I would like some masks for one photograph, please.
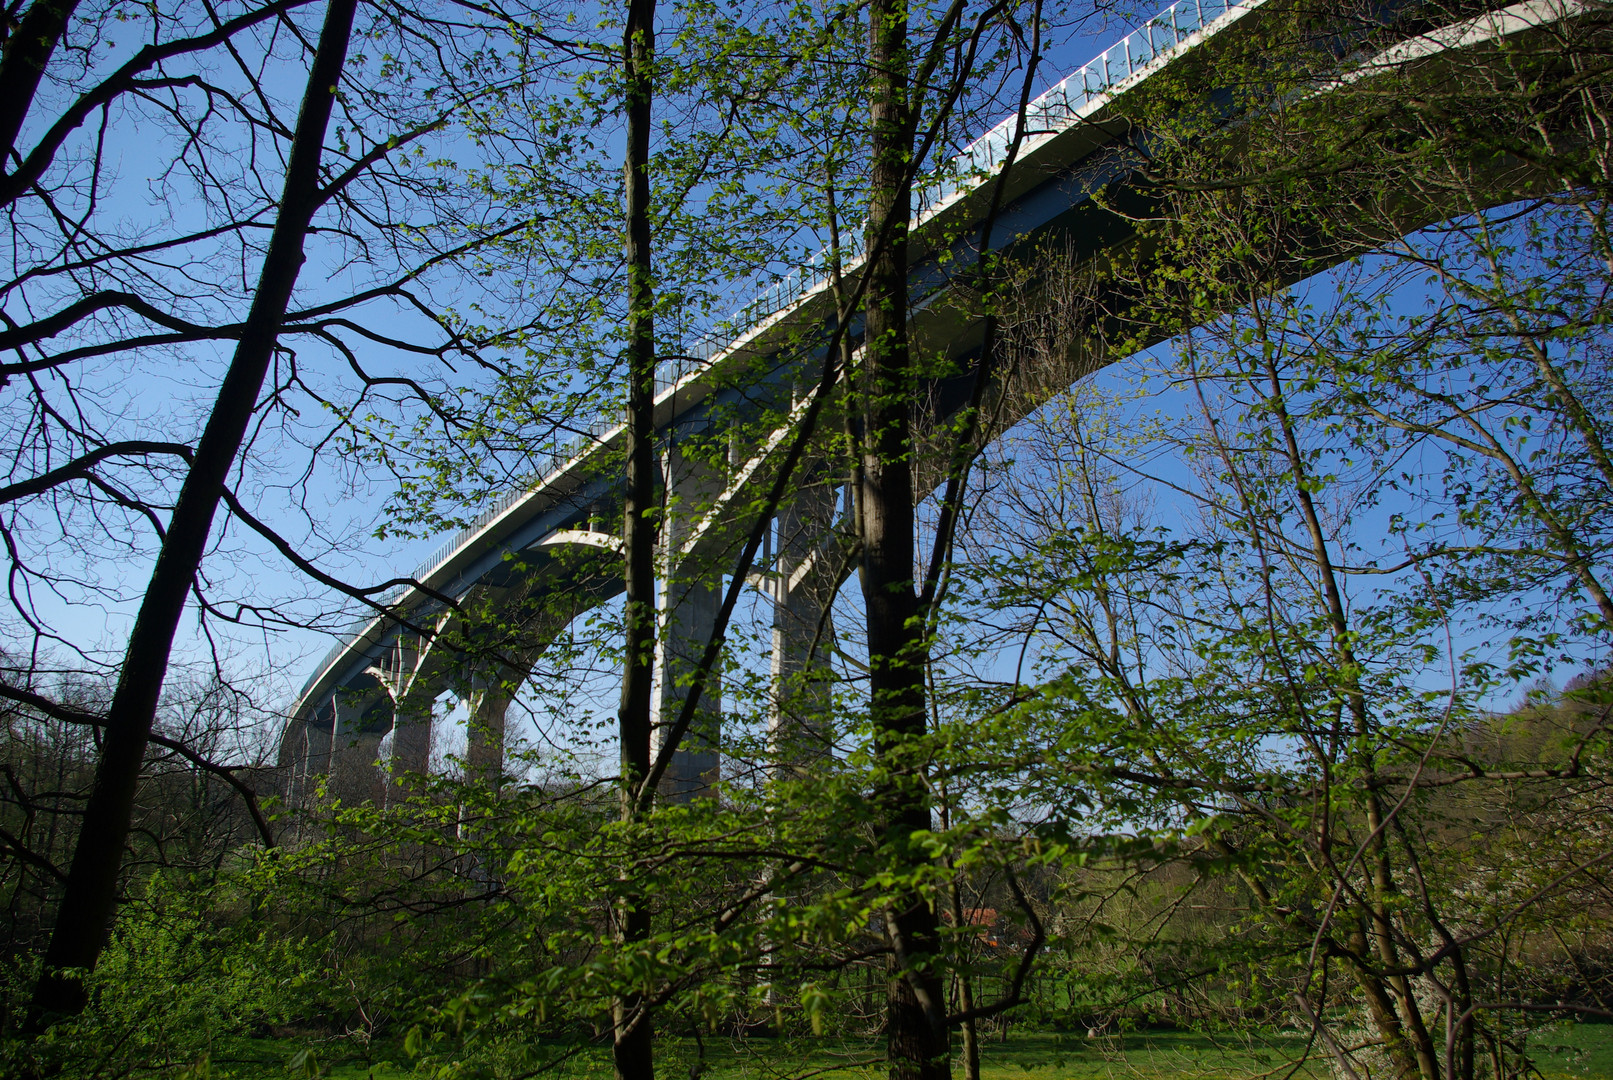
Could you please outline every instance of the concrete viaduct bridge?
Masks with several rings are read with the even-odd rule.
[[[467,767],[495,781],[503,766],[505,711],[545,648],[574,616],[622,591],[619,543],[605,528],[621,513],[617,468],[626,435],[620,425],[600,424],[589,438],[556,454],[540,482],[510,493],[445,543],[411,575],[415,582],[382,598],[390,611],[354,623],[318,665],[291,710],[279,750],[291,804],[300,802],[316,775],[329,774],[351,791],[379,794],[384,782],[374,768],[379,741],[391,731],[393,773],[424,772],[429,765],[434,705],[447,692],[469,710]],[[766,474],[769,455],[788,433],[791,404],[822,359],[822,329],[834,316],[828,281],[808,266],[762,292],[732,320],[742,329],[731,339],[659,373],[656,411],[669,513],[663,530],[665,577],[660,593],[661,640],[656,661],[661,716],[675,710],[681,682],[708,640],[735,545],[731,518]],[[1194,51],[1215,49],[1279,0],[1179,0],[1035,100],[993,232],[998,249],[1058,237],[1112,245],[1127,233],[1091,196],[1127,174],[1127,150],[1144,137],[1116,118],[1119,101]],[[757,581],[774,601],[772,673],[779,689],[774,724],[801,727],[784,700],[784,687],[810,669],[827,621],[827,608],[846,573],[845,560],[832,558],[839,493],[822,467],[777,514],[775,547]],[[980,347],[979,333],[960,305],[945,303],[956,275],[976,260],[968,238],[985,213],[987,185],[1001,171],[1016,122],[1011,117],[975,142],[958,161],[957,180],[919,199],[925,208],[913,225],[912,291],[915,343],[963,360]],[[1396,66],[1517,33],[1582,12],[1586,0],[1527,0],[1402,40],[1368,62]],[[675,756],[665,787],[675,794],[699,790],[719,773],[716,704]],[[690,450],[716,424],[731,426],[748,418],[784,417],[746,443],[725,468]],[[924,237],[965,237],[939,250],[923,250]],[[498,627],[491,642],[468,613],[474,610]],[[1071,377],[1119,356],[1072,366]]]

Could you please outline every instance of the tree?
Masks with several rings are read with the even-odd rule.
[[[647,716],[650,626],[642,622],[648,597],[649,542],[639,545],[633,516],[650,510],[641,485],[647,482],[650,444],[648,362],[642,343],[652,335],[649,298],[635,291],[636,265],[628,266],[629,302],[622,310],[630,335],[623,343],[617,324],[578,322],[575,348],[603,371],[622,373],[629,402],[625,569],[629,587],[624,616],[626,649],[618,731],[623,773],[615,781],[636,794],[623,823],[638,823],[692,867],[699,866],[710,815],[683,813],[653,817],[654,793],[683,740],[690,738],[702,697],[715,681],[736,603],[772,518],[792,488],[823,481],[802,479],[803,463],[820,453],[820,420],[831,407],[853,418],[855,444],[836,451],[858,461],[857,499],[863,512],[863,551],[877,550],[868,581],[905,582],[908,598],[871,583],[865,596],[874,611],[869,638],[876,671],[919,694],[889,705],[891,686],[875,685],[871,742],[879,747],[874,786],[885,819],[877,834],[875,857],[835,849],[846,838],[863,845],[861,833],[832,835],[821,841],[833,855],[797,848],[758,873],[769,887],[737,889],[732,904],[715,917],[719,926],[732,927],[738,912],[754,906],[785,878],[796,878],[817,859],[856,866],[862,898],[889,896],[875,911],[894,932],[883,948],[899,958],[890,981],[893,1069],[937,1068],[951,1022],[942,997],[937,927],[924,886],[916,884],[935,864],[918,849],[931,820],[922,770],[914,771],[911,757],[923,731],[926,619],[915,622],[921,596],[935,597],[951,543],[951,524],[942,527],[926,582],[914,584],[911,565],[917,542],[916,491],[909,458],[928,389],[951,360],[911,359],[903,342],[909,311],[904,288],[909,273],[906,223],[923,167],[967,100],[973,101],[977,54],[990,34],[1014,24],[1001,7],[992,6],[965,23],[961,5],[937,12],[922,56],[907,56],[904,15],[894,9],[876,14],[874,26],[890,36],[886,56],[874,59],[866,87],[830,84],[826,103],[780,109],[762,97],[778,84],[779,72],[753,59],[780,49],[795,68],[839,46],[836,11],[823,30],[804,37],[768,27],[771,37],[725,28],[753,48],[740,75],[748,93],[731,101],[712,79],[705,43],[683,44],[709,68],[687,84],[694,93],[690,113],[704,115],[720,104],[721,138],[710,152],[730,156],[738,175],[715,189],[725,205],[748,206],[744,185],[753,174],[772,182],[781,174],[826,196],[824,203],[787,204],[763,220],[762,239],[730,240],[721,248],[739,257],[779,235],[787,241],[805,224],[825,224],[831,236],[830,267],[836,312],[825,342],[809,336],[798,343],[802,352],[822,348],[824,361],[806,368],[804,399],[791,395],[788,413],[768,412],[742,430],[723,429],[714,437],[677,435],[680,461],[710,459],[716,473],[738,446],[738,461],[754,451],[765,494],[738,506],[714,507],[712,498],[672,494],[670,481],[660,513],[664,537],[688,515],[727,514],[733,541],[718,558],[717,574],[733,572],[693,669],[677,676],[679,694],[663,683],[663,703],[672,697],[677,707],[657,718]],[[623,965],[618,975],[631,990],[622,1002],[665,1003],[683,992],[713,953],[729,968],[756,962],[713,935],[656,924],[661,958],[654,962],[655,979],[643,974],[650,962],[637,944],[649,933],[648,911],[640,911],[642,889],[615,891],[613,919],[624,920],[617,941],[589,955]],[[655,237],[629,236],[640,259],[646,242],[657,246],[657,291],[657,327],[664,311],[688,321],[699,297],[713,291],[703,264],[681,279],[677,252],[715,247],[713,220],[702,220],[698,237],[684,232],[684,203],[701,193],[707,166],[700,160],[693,180],[671,168],[682,161],[668,148],[664,188],[670,195],[659,211],[665,230]],[[842,110],[868,90],[874,103],[873,201],[865,243],[867,270],[848,270],[838,245],[848,198],[852,214],[861,203],[862,149],[849,151]],[[977,415],[992,379],[989,360],[979,363],[968,417],[941,434],[947,513],[956,520],[961,486],[985,425]],[[495,438],[428,451],[475,471],[491,467],[499,443],[518,446],[520,437],[502,432]],[[1022,117],[1039,55],[1040,11],[1027,20],[1032,42],[1016,93]],[[788,364],[793,358],[780,355],[714,378],[733,381],[754,404],[754,381],[766,365]],[[664,53],[657,101],[674,100],[680,64],[674,53]],[[647,93],[628,82],[622,89],[632,133]],[[738,866],[756,858],[754,850],[719,847],[710,858]],[[662,867],[662,857],[639,851],[634,857],[635,877],[650,879],[649,866]],[[873,312],[864,326],[864,359],[854,362],[855,315]],[[688,570],[663,568],[663,590],[682,585]],[[949,61],[957,70],[932,97],[929,84]],[[748,158],[726,146],[741,131],[752,139]],[[846,403],[835,401],[844,370],[856,373]],[[606,363],[607,345],[627,344],[624,364]],[[828,163],[803,153],[814,141],[833,156]],[[648,725],[657,722],[663,731],[652,761]],[[518,408],[502,399],[493,412],[520,420]],[[464,491],[448,486],[435,488],[432,497],[452,500]],[[876,880],[891,875],[904,884],[888,890]],[[924,91],[902,101],[908,79]],[[924,242],[943,246],[955,237],[927,236]],[[586,310],[583,301],[567,299],[563,309]],[[688,942],[689,953],[666,945],[668,939]],[[622,388],[601,382],[613,402]],[[1012,1003],[1000,1000],[984,1011],[1001,1011]],[[776,447],[776,454],[752,450],[756,444]],[[590,406],[577,404],[563,410],[581,414]],[[592,278],[578,292],[594,296]],[[978,242],[989,250],[990,226]],[[747,818],[741,832],[761,827]],[[775,110],[788,118],[782,123],[768,114]],[[866,489],[870,469],[877,490]],[[625,1022],[618,1009],[618,1037]],[[647,224],[630,219],[629,230]],[[742,941],[747,930],[730,929]],[[807,843],[798,833],[791,844]]]
[[[1032,806],[1070,807],[1044,823],[1143,875],[1173,864],[1201,878],[1261,930],[1238,941],[1267,1008],[1299,1018],[1342,1076],[1504,1076],[1527,1068],[1526,1017],[1559,1006],[1517,996],[1504,972],[1541,954],[1536,913],[1600,887],[1606,851],[1533,815],[1603,790],[1606,710],[1599,691],[1577,699],[1574,723],[1521,721],[1518,739],[1487,705],[1562,661],[1597,664],[1607,641],[1598,588],[1603,543],[1592,516],[1607,492],[1599,466],[1601,324],[1599,239],[1603,136],[1576,83],[1600,66],[1603,26],[1595,13],[1399,74],[1375,66],[1320,93],[1223,76],[1269,106],[1229,134],[1217,119],[1153,143],[1136,245],[1093,273],[1052,254],[1045,278],[1080,282],[1089,318],[1134,332],[1133,345],[1168,339],[1157,385],[1183,388],[1182,404],[1155,422],[1106,409],[1092,392],[1048,414],[991,537],[1004,561],[983,565],[976,602],[1027,660],[987,713],[970,770],[982,779],[1010,776]],[[1054,356],[1085,345],[1075,327],[1026,319],[1030,342]],[[1327,69],[1304,51],[1277,53],[1260,37],[1260,71]],[[1183,921],[1164,897],[1136,930],[1152,938]],[[1474,116],[1498,119],[1479,151],[1456,135]],[[1497,871],[1500,848],[1527,871],[1515,889]],[[1355,253],[1362,257],[1303,287],[1294,279]],[[1505,841],[1481,807],[1510,807]],[[1172,975],[1197,965],[1186,941]],[[1127,989],[1166,988],[1157,975]]]
[[[483,215],[478,194],[443,183],[451,163],[425,157],[424,143],[446,131],[472,100],[519,97],[533,86],[533,36],[516,36],[505,49],[477,50],[507,33],[509,11],[476,16],[378,7],[363,32],[378,51],[347,61],[357,4],[331,5],[315,44],[298,3],[257,4],[228,19],[205,5],[148,13],[149,44],[118,54],[101,50],[127,14],[115,5],[30,4],[0,60],[0,82],[10,87],[3,126],[10,152],[0,195],[8,209],[13,272],[3,286],[12,393],[6,532],[13,584],[10,619],[22,642],[0,695],[51,718],[100,730],[96,772],[33,1008],[36,1027],[83,1006],[79,973],[95,965],[117,900],[125,837],[181,615],[192,600],[207,629],[238,622],[271,630],[303,623],[294,603],[221,605],[205,563],[209,541],[238,528],[312,580],[373,608],[387,586],[351,586],[298,551],[312,537],[289,536],[254,501],[278,481],[262,462],[306,437],[312,454],[302,484],[372,406],[431,407],[420,373],[376,374],[356,344],[406,357],[471,359],[500,331],[469,325],[430,298],[433,280],[451,278],[479,254],[520,237],[532,223]],[[207,345],[232,342],[230,358],[198,403],[194,435],[181,409],[156,423],[139,408],[127,374],[154,375],[171,362],[207,364]],[[45,675],[74,656],[117,677],[105,712],[83,710],[39,692]],[[119,659],[99,655],[67,626],[77,603],[104,601],[133,615]],[[141,120],[140,160],[153,163],[150,216],[113,181],[112,147]],[[295,124],[284,113],[277,73],[283,63],[310,76]],[[137,606],[121,591],[122,563],[149,557],[156,568]],[[297,398],[331,414],[330,426],[298,429]],[[296,339],[319,347],[346,369],[346,377],[289,346]],[[298,275],[311,258],[327,272],[316,288]],[[436,72],[430,87],[413,84],[415,63]],[[240,284],[220,271],[235,260]],[[214,528],[220,502],[230,524]],[[419,322],[396,328],[400,310]]]
[[[984,295],[985,342],[968,375],[973,387],[968,403],[939,437],[943,488],[928,557],[920,563],[917,416],[927,382],[950,373],[913,350],[908,339],[908,227],[917,177],[911,163],[923,159],[925,148],[915,146],[927,89],[941,53],[958,35],[971,60],[982,29],[997,17],[1012,23],[1018,13],[1007,6],[978,15],[973,30],[956,28],[962,9],[953,7],[940,16],[922,53],[911,48],[906,4],[870,5],[871,156],[863,357],[851,393],[857,415],[853,485],[857,519],[858,569],[867,629],[869,714],[877,773],[874,798],[884,847],[898,876],[919,873],[932,862],[922,845],[934,826],[929,778],[924,766],[930,648],[971,464],[988,425],[981,415],[988,387],[997,377],[991,283],[992,227],[1002,196],[1002,180],[992,185],[991,205],[976,241],[983,267],[974,284]],[[950,1076],[949,1029],[937,899],[926,890],[898,891],[883,918],[894,964],[887,1007],[887,1051],[893,1080]],[[1027,14],[1032,36],[1003,176],[1009,172],[1026,131],[1029,90],[1040,61],[1041,10],[1039,4]],[[953,83],[934,107],[944,115],[962,88]]]
[[[303,240],[320,199],[320,156],[356,11],[356,0],[335,0],[328,9],[292,142],[280,208],[250,313],[242,326],[240,341],[169,520],[155,570],[132,632],[119,681],[107,711],[106,732],[57,919],[32,1007],[39,1025],[82,1008],[85,1000],[79,978],[67,972],[93,968],[108,929],[116,900],[117,878],[134,803],[136,786],[179,618],[198,572],[226,476],[246,434],[303,258]]]
[[[627,122],[626,187],[627,286],[629,290],[626,369],[628,440],[623,541],[626,588],[624,660],[618,730],[620,745],[622,818],[628,824],[640,818],[639,794],[652,768],[652,686],[656,635],[654,583],[658,529],[654,520],[656,356],[649,162],[655,26],[655,0],[630,0],[623,35],[623,97]],[[654,1080],[651,1022],[647,1004],[640,995],[626,995],[615,1006],[614,1058],[617,1080]],[[641,948],[650,934],[650,912],[629,896],[613,914],[624,946]]]

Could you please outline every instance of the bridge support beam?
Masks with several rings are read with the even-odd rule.
[[[379,685],[373,683],[366,688],[339,690],[332,694],[328,707],[331,723],[327,756],[330,794],[349,803],[373,799],[380,792],[379,775],[376,768],[379,745],[384,730],[375,730],[375,714],[385,707],[385,693]]]
[[[429,686],[410,687],[409,692],[394,700],[394,712],[391,754],[389,768],[391,775],[390,784],[394,789],[410,774],[425,774],[429,772],[436,695],[432,691],[440,688]]]
[[[503,774],[507,711],[524,676],[523,671],[519,676],[502,673],[474,678],[469,689],[459,697],[467,710],[467,742],[465,763],[468,778],[478,780],[495,790],[501,785]]]
[[[663,570],[658,597],[659,632],[656,659],[656,688],[652,706],[657,720],[654,748],[658,755],[663,736],[674,723],[689,693],[691,679],[713,631],[721,601],[722,576],[710,556],[702,557],[688,551],[697,523],[723,489],[723,478],[702,459],[690,456],[675,442],[666,449],[665,461],[667,512],[662,526]],[[662,783],[662,795],[678,801],[710,793],[720,776],[721,695],[718,672],[712,672],[704,687],[695,720],[681,742]]]
[[[384,733],[380,731],[348,730],[334,734],[329,787],[332,794],[347,804],[377,801],[383,793],[380,774],[377,768],[380,741]]]
[[[829,661],[835,642],[830,606],[839,585],[844,561],[833,531],[837,492],[834,485],[823,480],[804,486],[779,512],[777,519],[778,551],[776,565],[771,670],[773,696],[768,736],[774,760],[780,765],[801,764],[828,753],[834,737],[828,721],[832,715],[832,672]]]
[[[319,777],[330,773],[332,765],[334,709],[331,716],[317,716],[304,724],[293,768],[292,785],[288,795],[288,804],[295,806],[301,806],[311,799]]]
[[[402,797],[405,777],[429,772],[436,699],[446,687],[441,676],[439,651],[433,640],[405,632],[390,648],[381,663],[369,669],[390,700],[392,715],[392,741],[386,788],[388,802]],[[439,635],[445,627],[440,625],[437,629]]]

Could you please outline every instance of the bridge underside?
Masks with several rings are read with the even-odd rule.
[[[455,552],[428,584],[454,608],[420,591],[397,605],[407,621],[377,617],[310,683],[285,731],[280,756],[292,805],[308,800],[318,783],[345,800],[395,798],[413,776],[431,769],[436,711],[446,696],[466,709],[469,729],[463,768],[495,787],[504,776],[506,713],[563,628],[621,591],[619,544],[603,527],[621,516],[613,448],[606,438],[593,465],[570,466],[473,543]],[[752,503],[772,471],[822,361],[827,294],[819,289],[748,341],[726,377],[709,374],[680,384],[659,400],[664,506],[656,708],[668,724],[687,693],[690,675],[711,634],[724,582],[732,577],[741,540],[755,524]],[[1098,254],[1120,251],[1144,271],[1156,255],[1136,243],[1131,221],[1157,208],[1150,196],[1129,178],[1148,137],[1101,111],[1027,154],[994,227],[995,248],[1041,278],[1025,295],[1025,305],[1085,322],[1085,333],[1061,332],[1056,356],[1043,351],[1034,365],[1008,365],[990,394],[991,420],[981,437],[991,439],[1069,384],[1119,358],[1104,343],[1124,339],[1141,348],[1159,339],[1125,326],[1134,298],[1112,287],[1090,287],[1071,305],[1071,283]],[[854,560],[842,489],[846,470],[824,439],[815,446],[772,524],[762,564],[747,575],[772,603],[769,737],[775,762],[801,765],[830,752],[833,736],[827,664],[836,644],[831,605]],[[980,257],[968,237],[914,260],[912,331],[916,349],[948,360],[957,375],[929,386],[916,407],[935,432],[967,400],[984,331],[964,278]],[[721,776],[721,684],[707,684],[702,712],[673,761],[663,792],[679,799],[710,791]],[[1292,281],[1361,251],[1317,242],[1313,249],[1286,251]],[[1390,219],[1404,233],[1443,218],[1455,209],[1403,196]],[[1531,188],[1527,169],[1496,162],[1496,202],[1511,201]],[[937,484],[945,454],[918,454],[922,484]],[[375,768],[384,736],[392,742],[387,766]],[[840,431],[842,417],[821,426]]]

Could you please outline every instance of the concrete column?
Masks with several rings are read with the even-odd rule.
[[[300,805],[302,800],[301,781],[305,767],[307,748],[307,721],[289,718],[281,734],[276,764],[280,793],[288,806],[294,807]]]
[[[310,783],[320,775],[328,775],[331,769],[334,717],[324,723],[317,719],[308,723],[305,732],[305,751],[303,775]]]
[[[424,774],[429,772],[435,700],[434,686],[413,686],[394,701],[390,770],[394,786],[407,774]]]
[[[773,698],[769,727],[770,744],[778,764],[800,764],[827,753],[834,737],[828,721],[832,713],[832,672],[830,661],[835,642],[830,609],[844,561],[834,535],[837,488],[822,478],[803,487],[789,502],[781,506],[777,519],[778,552],[775,567],[771,673]]]
[[[440,651],[433,640],[423,640],[412,633],[403,633],[389,648],[383,660],[369,671],[389,697],[392,708],[392,741],[387,786],[389,798],[398,797],[406,777],[413,774],[425,775],[430,769],[433,723],[436,699],[445,687],[440,669]]]
[[[676,442],[666,451],[665,470],[668,511],[662,527],[663,565],[658,600],[660,628],[656,660],[656,689],[653,702],[657,723],[654,745],[658,755],[663,734],[674,723],[689,692],[689,683],[712,632],[721,602],[722,576],[714,555],[707,551],[688,551],[693,533],[721,490],[722,476],[702,461],[686,456]],[[677,801],[708,793],[720,775],[721,698],[718,675],[714,671],[703,689],[696,718],[680,744],[663,781],[662,794]]]
[[[478,779],[495,790],[500,786],[503,773],[507,708],[513,699],[515,687],[502,678],[475,679],[471,688],[462,698],[468,710],[466,765],[468,778]]]
[[[339,689],[332,698],[333,723],[330,752],[330,791],[345,802],[379,801],[383,794],[380,772],[377,767],[379,744],[384,732],[376,723],[378,713],[386,707],[387,697],[383,688],[376,682],[367,687]]]
[[[333,710],[327,709],[304,721],[293,721],[288,727],[286,738],[290,741],[285,794],[287,805],[291,807],[302,807],[310,801],[320,776],[330,773],[331,763]]]
[[[382,731],[355,731],[337,732],[333,739],[332,768],[330,788],[332,794],[346,803],[382,801],[384,788],[377,762]]]

